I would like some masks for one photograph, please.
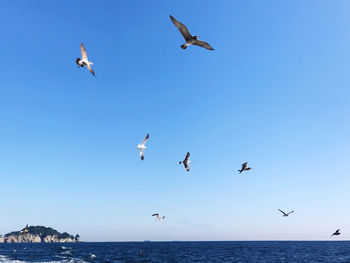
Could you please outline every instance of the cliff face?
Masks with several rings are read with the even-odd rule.
[[[24,234],[16,235],[12,235],[5,237],[3,242],[6,243],[39,243],[44,242],[48,243],[57,242],[63,243],[70,242],[78,242],[78,241],[71,237],[65,238],[59,238],[59,237],[55,235],[53,236],[49,235],[44,237],[40,237],[39,235],[26,233]]]
[[[25,233],[27,234],[13,235],[12,235],[5,237],[5,243],[19,243],[23,242],[28,243],[37,243],[41,242],[41,240],[40,236],[33,234]]]
[[[44,242],[48,243],[57,242],[63,243],[70,242],[80,242],[80,235],[73,236],[67,233],[60,233],[52,228],[48,228],[41,226],[30,226],[26,232],[20,231],[12,232],[7,234],[3,237],[0,237],[0,243],[37,243]]]

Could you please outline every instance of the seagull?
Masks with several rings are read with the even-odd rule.
[[[248,166],[248,162],[246,162],[242,164],[242,166],[241,170],[238,170],[239,173],[242,173],[243,171],[247,171],[253,168],[249,167]]]
[[[156,221],[161,221],[165,219],[165,216],[161,217],[160,217],[159,213],[156,213],[151,216],[156,216],[157,220],[156,218]]]
[[[286,213],[283,211],[279,209],[278,209],[283,215],[283,217],[288,217],[289,215],[290,214],[295,212],[293,211],[289,211],[291,212]]]
[[[181,45],[181,48],[184,49],[191,45],[196,45],[205,48],[209,50],[214,50],[214,48],[212,47],[206,42],[199,40],[198,41],[199,36],[198,35],[194,36],[192,36],[186,26],[177,20],[172,16],[170,14],[170,17],[173,23],[178,29],[184,38],[186,42],[185,44]]]
[[[189,164],[193,162],[189,160],[190,156],[190,154],[188,151],[187,153],[184,160],[179,162],[180,166],[182,164],[184,164],[185,169],[188,171],[190,171],[190,169]]]
[[[339,231],[341,230],[339,228],[337,231],[336,229],[336,233],[335,231],[331,236],[332,238],[333,235],[337,236],[341,234]]]
[[[84,46],[82,42],[80,46],[82,59],[78,58],[76,60],[76,64],[80,67],[87,66],[88,70],[92,73],[93,76],[95,76],[95,74],[91,66],[91,65],[95,65],[90,61],[88,61],[88,59],[86,51]]]
[[[29,232],[28,225],[28,223],[25,228],[20,231],[20,233],[28,233]]]
[[[145,148],[146,150],[146,146],[145,145],[147,141],[149,138],[149,134],[147,134],[143,141],[141,141],[143,142],[137,145],[137,149],[141,150],[140,151],[140,157],[142,161],[144,160],[144,156],[143,152]]]

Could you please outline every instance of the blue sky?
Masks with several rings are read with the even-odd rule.
[[[26,224],[51,226],[60,231],[79,233],[85,241],[166,240],[303,240],[327,239],[334,230],[341,228],[342,235],[335,239],[350,239],[350,179],[348,170],[350,142],[349,106],[350,94],[350,38],[349,1],[197,1],[2,1],[0,11],[1,22],[0,136],[1,218],[1,234],[21,228]],[[169,19],[169,13],[188,26],[192,34],[197,34],[215,48],[214,53],[194,46],[182,51],[183,39]],[[80,54],[79,43],[84,42],[90,60],[94,62],[96,79],[85,69],[78,69],[74,61]],[[146,134],[150,134],[144,162],[140,162],[136,146]],[[178,163],[188,151],[192,152],[192,170],[188,174]],[[245,160],[254,169],[240,176],[236,172]],[[166,215],[167,221],[156,222],[149,216],[156,212]],[[290,218],[282,218],[277,208],[296,211]]]

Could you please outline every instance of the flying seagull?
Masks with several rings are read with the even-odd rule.
[[[154,213],[156,214],[151,215],[156,217],[156,221],[161,221],[165,219],[165,216],[161,217],[160,217],[159,213]]]
[[[295,212],[293,211],[289,211],[291,212],[286,213],[283,211],[279,209],[278,209],[283,215],[283,217],[288,217],[289,215],[290,214]]]
[[[76,60],[76,64],[80,67],[87,66],[88,70],[92,73],[93,76],[95,76],[95,74],[91,66],[94,64],[90,61],[88,61],[88,59],[86,51],[84,46],[82,42],[80,46],[82,59],[78,58]]]
[[[242,164],[242,168],[239,170],[237,171],[240,173],[244,172],[242,171],[247,171],[253,168],[249,167],[248,166],[248,162],[246,162]]]
[[[209,50],[214,50],[214,48],[212,47],[206,42],[199,40],[198,41],[199,36],[198,35],[194,36],[192,36],[187,27],[183,24],[170,15],[170,17],[173,23],[178,29],[184,38],[186,42],[185,44],[181,45],[181,48],[184,49],[191,45],[196,45],[205,48]]]
[[[336,236],[340,235],[342,233],[338,232],[341,230],[339,228],[337,231],[336,229],[336,233],[335,231],[331,236],[331,237],[335,235]]]
[[[149,138],[149,134],[147,134],[143,141],[141,141],[143,142],[137,145],[137,149],[141,150],[140,151],[140,156],[141,160],[144,160],[144,156],[143,152],[145,148],[146,150],[146,146],[145,145],[147,141]]]
[[[184,160],[179,162],[180,166],[182,164],[184,164],[185,169],[188,171],[190,171],[190,169],[189,164],[193,162],[189,160],[190,156],[190,154],[188,151],[187,153]]]
[[[28,223],[25,228],[20,231],[20,233],[28,233],[29,232],[28,227]]]

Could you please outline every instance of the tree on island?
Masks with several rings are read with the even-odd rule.
[[[50,227],[38,226],[32,226],[28,227],[28,232],[24,234],[28,234],[36,235],[41,236],[39,237],[44,238],[47,236],[56,236],[60,239],[65,239],[70,238],[74,239],[74,236],[67,233],[68,232],[61,233],[54,229]],[[16,236],[23,235],[23,233],[20,232],[22,231],[13,231],[15,232],[8,233],[4,236],[7,237],[12,236]]]

